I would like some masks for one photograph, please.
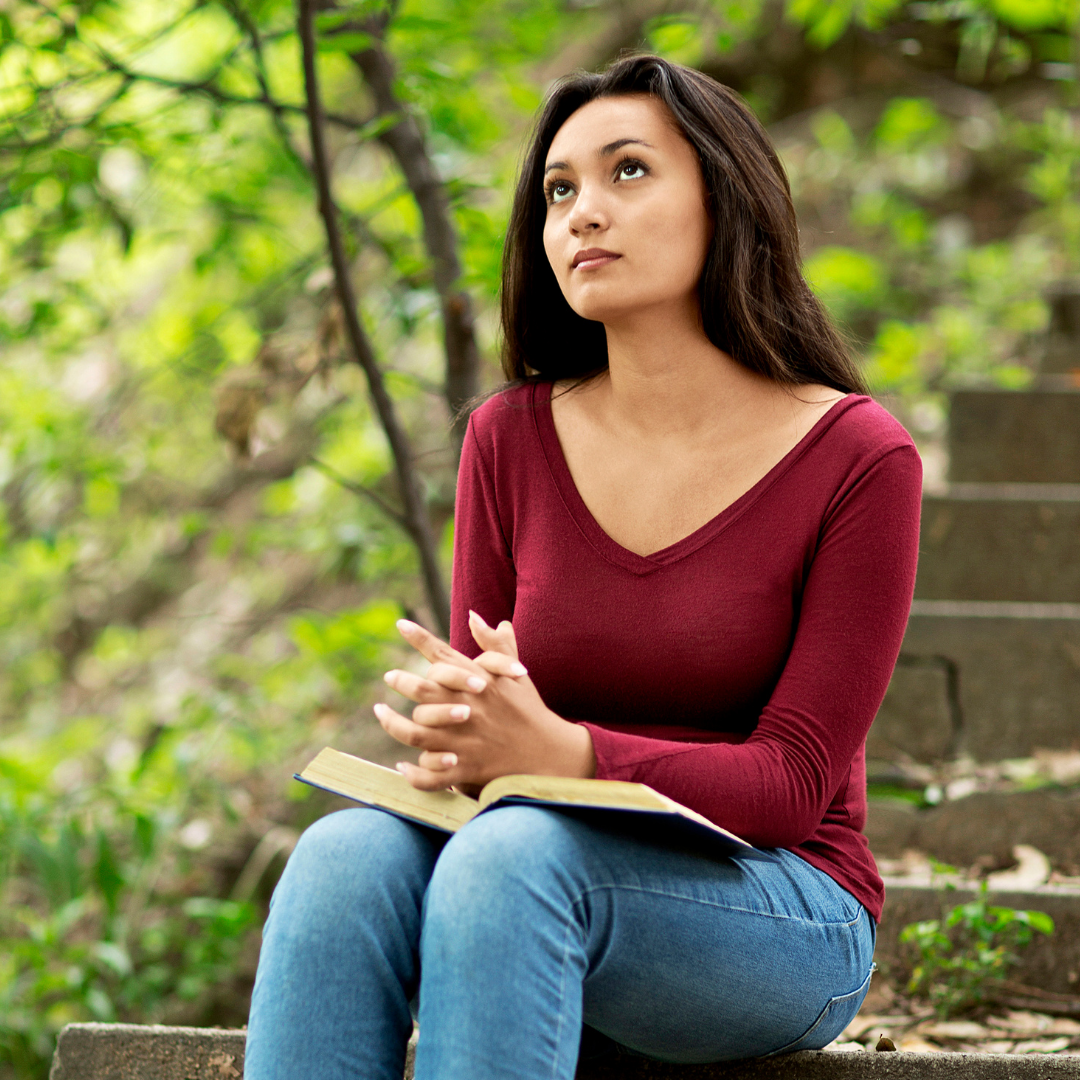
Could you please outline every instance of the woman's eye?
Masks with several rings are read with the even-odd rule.
[[[618,178],[622,180],[635,179],[646,175],[645,167],[639,162],[633,161],[628,161],[619,166],[618,173]]]
[[[565,182],[556,181],[549,187],[549,196],[552,203],[560,202],[573,193],[573,188],[569,183]]]

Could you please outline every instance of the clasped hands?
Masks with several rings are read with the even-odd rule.
[[[381,702],[373,708],[382,727],[397,741],[421,751],[417,764],[402,762],[397,767],[418,790],[440,790],[451,786],[472,794],[495,777],[515,773],[591,777],[595,771],[595,759],[589,730],[565,720],[547,708],[519,660],[513,626],[506,620],[493,629],[476,612],[470,612],[469,628],[482,653],[472,660],[415,623],[402,619],[396,624],[401,635],[432,664],[424,677],[400,669],[387,672],[383,678],[390,687],[417,704],[410,719]]]

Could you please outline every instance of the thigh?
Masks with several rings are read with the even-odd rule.
[[[770,861],[719,859],[665,846],[658,838],[643,839],[582,816],[562,814],[564,861],[571,857],[577,888],[572,907],[588,960],[583,983],[582,1017],[586,1024],[639,1053],[671,1061],[700,1062],[740,1058],[822,1046],[833,1040],[855,1013],[869,985],[876,928],[860,903],[831,879],[790,852],[776,851]]]
[[[319,1062],[319,1074],[327,1080],[344,1080],[358,1076],[400,1080],[412,1020],[408,1004],[419,982],[417,951],[424,894],[445,836],[376,810],[356,809],[326,815],[303,834],[275,891],[264,932],[249,1021],[245,1074],[254,1080],[290,1080],[311,1074],[311,1062]]]
[[[447,838],[444,834],[403,820],[379,810],[356,807],[328,814],[306,829],[289,858],[271,901],[271,918],[281,921],[282,909],[287,908],[290,922],[338,924],[349,913],[370,913],[373,902],[381,901],[391,908],[400,907],[408,896],[407,907],[419,906],[438,855]]]

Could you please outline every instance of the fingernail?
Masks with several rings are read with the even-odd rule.
[[[413,622],[405,619],[398,619],[395,624],[398,630],[403,633],[410,633],[420,628],[419,626]]]
[[[519,662],[515,662],[510,665],[510,673],[515,676],[523,676],[527,674],[527,669]]]
[[[470,609],[469,614],[471,619],[475,618],[477,620],[486,627],[488,625],[484,619],[476,612]]]
[[[376,717],[382,720],[386,706],[384,703],[376,703],[373,707],[373,712],[375,713]]]
[[[403,762],[399,762],[395,764],[395,769],[403,775],[406,775],[407,771],[407,763]]]
[[[442,764],[447,767],[451,767],[457,765],[458,761],[457,755],[452,753],[447,753],[442,756]]]
[[[384,682],[392,686],[398,674],[397,670],[393,670],[386,672],[383,676]]]
[[[471,712],[470,706],[460,705],[451,707],[450,714],[451,718],[462,720],[468,719]]]
[[[484,680],[477,676],[472,676],[467,679],[467,687],[474,692],[479,692],[483,691],[487,684]]]

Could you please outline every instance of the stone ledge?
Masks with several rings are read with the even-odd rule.
[[[235,1080],[242,1076],[246,1033],[241,1030],[209,1029],[121,1024],[84,1023],[67,1025],[60,1031],[49,1080]]]
[[[1038,933],[1020,953],[1020,962],[1009,978],[1054,993],[1074,995],[1080,992],[1080,891],[1068,886],[1047,885],[1026,892],[996,891],[990,893],[991,902],[999,906],[1047,912],[1055,921],[1055,933],[1048,937]],[[906,924],[940,917],[944,909],[974,899],[978,893],[976,885],[964,884],[951,891],[896,879],[886,879],[886,902],[876,944],[875,959],[884,974],[894,979],[906,976],[907,965],[903,961],[897,936]]]
[[[864,1080],[921,1080],[926,1077],[954,1080],[1047,1080],[1080,1079],[1080,1057],[950,1053],[920,1053],[828,1052],[802,1052],[775,1058],[716,1065],[677,1066],[626,1057],[599,1065],[590,1064],[578,1070],[577,1080]],[[232,1080],[243,1075],[244,1031],[113,1024],[70,1024],[61,1031],[49,1080]],[[404,1080],[412,1080],[411,1052]]]

